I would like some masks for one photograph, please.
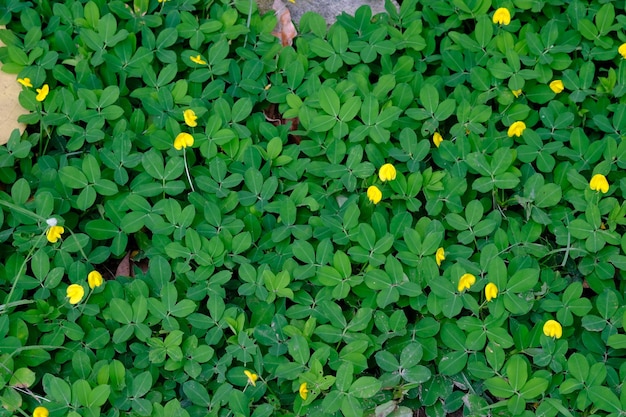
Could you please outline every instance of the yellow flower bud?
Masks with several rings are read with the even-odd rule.
[[[623,43],[618,47],[618,51],[621,56],[625,59],[626,59],[626,43]]]
[[[244,370],[244,373],[248,379],[248,381],[251,385],[256,386],[256,382],[258,379],[258,375],[247,370]]]
[[[207,63],[206,61],[202,59],[201,55],[196,55],[198,56],[191,56],[190,59],[193,62],[199,65],[206,65]]]
[[[90,289],[93,289],[102,285],[103,283],[103,278],[101,274],[97,271],[94,270],[88,274],[88,282]]]
[[[183,112],[183,114],[185,123],[190,127],[196,127],[197,125],[197,117],[195,113],[192,109],[188,109]]]
[[[442,261],[445,260],[445,252],[443,247],[439,247],[436,252],[435,256],[437,265],[440,266]]]
[[[435,132],[432,139],[435,146],[438,148],[443,141],[443,137],[442,136],[439,132]]]
[[[40,102],[44,101],[47,96],[49,93],[49,88],[48,84],[44,84],[41,89],[36,89],[37,94],[38,93],[36,97],[36,100]]]
[[[522,89],[517,89],[519,90],[513,90],[511,91],[512,93],[515,97],[515,98],[519,98],[522,94]]]
[[[488,302],[497,297],[498,293],[498,289],[496,285],[495,284],[490,282],[486,285],[485,290],[485,295],[486,299]]]
[[[48,241],[51,243],[56,243],[64,232],[64,228],[62,226],[58,226],[54,225],[54,226],[49,227],[46,232],[46,236]]]
[[[194,142],[194,140],[193,136],[188,133],[184,132],[180,132],[175,139],[174,144],[175,149],[180,150],[187,147],[193,146]]]
[[[396,176],[396,170],[395,168],[392,164],[388,163],[382,166],[379,171],[379,176],[380,180],[384,182],[386,181],[395,180]]]
[[[526,129],[526,124],[522,121],[517,121],[512,124],[509,128],[507,133],[509,137],[511,137],[515,136],[520,137],[525,129]]]
[[[564,89],[564,85],[562,81],[560,80],[553,80],[549,85],[550,89],[555,93],[557,94],[563,91]]]
[[[47,417],[49,416],[49,412],[47,408],[42,406],[39,406],[35,408],[33,412],[33,417]]]
[[[495,12],[493,16],[493,23],[495,24],[506,25],[510,24],[511,20],[511,15],[508,9],[504,8],[498,8]]]
[[[307,383],[305,382],[301,384],[299,388],[299,394],[302,399],[305,400],[307,399],[309,391],[307,387]]]
[[[597,191],[604,193],[608,192],[609,188],[609,186],[608,182],[606,178],[603,174],[595,174],[591,179],[589,184],[591,189]]]
[[[460,277],[457,289],[460,292],[470,288],[476,281],[476,279],[474,275],[467,273]]]
[[[66,293],[66,295],[69,300],[70,304],[75,304],[79,303],[82,299],[84,295],[84,289],[81,285],[77,284],[72,284],[67,288]]]
[[[543,327],[543,332],[546,336],[551,337],[558,339],[561,338],[562,334],[562,327],[560,323],[554,320],[547,320]]]
[[[378,204],[381,201],[382,197],[382,193],[379,188],[374,185],[371,186],[367,188],[367,196],[370,201],[374,204]]]
[[[30,79],[30,78],[25,77],[27,78],[18,78],[17,81],[23,86],[32,88],[33,86]]]

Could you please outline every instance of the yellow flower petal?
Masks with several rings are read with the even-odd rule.
[[[299,394],[302,399],[305,400],[307,399],[309,391],[307,387],[307,383],[305,382],[301,384],[299,388]]]
[[[560,323],[555,320],[547,320],[543,327],[543,332],[546,336],[551,337],[558,339],[561,338],[562,334],[562,327]]]
[[[445,252],[443,247],[441,247],[437,249],[435,256],[437,265],[440,266],[442,261],[445,260]]]
[[[549,85],[550,89],[556,94],[561,93],[564,89],[564,85],[562,81],[560,80],[553,80]]]
[[[202,59],[201,55],[196,55],[198,56],[191,56],[190,59],[193,62],[199,65],[205,65],[208,63]]]
[[[381,201],[382,197],[382,193],[379,188],[374,185],[371,185],[367,190],[367,196],[370,201],[374,204],[378,204]]]
[[[258,375],[247,370],[244,370],[244,373],[248,379],[248,381],[251,385],[256,386],[256,382],[258,379]]]
[[[433,136],[432,140],[435,146],[438,148],[443,141],[443,137],[442,136],[439,132],[435,132]]]
[[[49,88],[48,84],[44,84],[41,89],[36,89],[37,94],[38,93],[36,97],[36,100],[40,102],[44,101],[47,96],[49,93]]]
[[[589,184],[591,189],[597,191],[604,193],[608,192],[609,188],[609,186],[608,182],[606,178],[603,174],[595,174],[591,179]]]
[[[42,406],[39,406],[35,408],[33,412],[33,417],[47,417],[49,416],[49,412],[47,408]]]
[[[460,277],[457,289],[460,292],[470,288],[476,281],[476,279],[474,275],[467,273]]]
[[[495,24],[506,25],[510,24],[511,20],[511,15],[509,10],[505,8],[498,8],[495,12],[493,16],[493,23]]]
[[[26,87],[32,88],[33,86],[31,82],[30,78],[18,78],[17,81],[22,85]]]
[[[490,282],[486,285],[485,289],[485,293],[486,299],[488,302],[497,297],[498,293],[498,289],[496,285],[495,284]]]
[[[67,288],[66,293],[66,295],[69,300],[70,304],[75,304],[79,303],[82,299],[84,295],[84,289],[81,285],[77,284],[72,284]]]
[[[618,51],[621,56],[625,59],[626,59],[626,43],[622,43],[618,48]]]
[[[58,226],[54,225],[54,226],[49,227],[46,232],[46,236],[49,242],[52,243],[56,243],[64,232],[64,228],[62,226]]]
[[[512,94],[517,98],[519,98],[522,94],[522,89],[517,89],[519,90],[512,90]]]
[[[93,289],[102,285],[103,283],[103,278],[101,274],[97,271],[94,270],[88,274],[88,282],[90,289]]]
[[[174,145],[175,149],[180,150],[187,147],[193,146],[194,142],[194,140],[193,136],[188,133],[184,132],[180,132],[177,136],[174,141]]]
[[[395,168],[392,164],[389,163],[382,165],[379,171],[379,176],[380,180],[384,182],[386,181],[395,180],[396,176],[396,170]]]
[[[195,113],[192,109],[188,109],[183,112],[183,114],[185,123],[190,127],[196,127],[197,125],[196,119],[198,118]]]
[[[526,129],[526,124],[522,121],[517,121],[512,124],[509,128],[507,133],[509,137],[511,137],[515,136],[520,137],[525,129]]]

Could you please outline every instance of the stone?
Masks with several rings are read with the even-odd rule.
[[[297,24],[304,13],[311,11],[320,14],[327,22],[330,25],[336,21],[336,17],[344,13],[354,15],[357,9],[363,5],[369,5],[372,10],[372,16],[381,13],[386,13],[384,0],[295,0],[295,3],[285,0],[285,6],[289,9],[293,21]],[[272,9],[273,0],[257,0],[260,13],[263,14]],[[398,5],[395,0],[391,2],[398,8]]]

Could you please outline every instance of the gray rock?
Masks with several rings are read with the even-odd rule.
[[[385,13],[385,0],[295,0],[295,3],[284,0],[285,5],[289,9],[293,21],[297,24],[304,12],[313,11],[323,16],[329,25],[335,22],[336,18],[344,12],[353,16],[357,9],[363,5],[369,5],[372,10],[372,16],[381,13]],[[258,0],[259,9],[262,14],[271,9],[272,5],[272,0]],[[392,0],[392,2],[398,9],[399,7],[396,1]]]

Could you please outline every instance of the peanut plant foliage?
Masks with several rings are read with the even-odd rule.
[[[283,46],[274,34],[275,14],[260,15],[252,0],[91,0],[37,1],[7,0],[0,3],[1,70],[15,76],[26,132],[14,131],[0,153],[0,416],[69,417],[411,416],[419,410],[429,416],[626,416],[626,309],[625,305],[626,241],[626,13],[623,2],[595,0],[404,0],[398,11],[388,2],[387,13],[374,16],[366,6],[328,26],[321,16],[309,12],[302,17],[292,46]]]

